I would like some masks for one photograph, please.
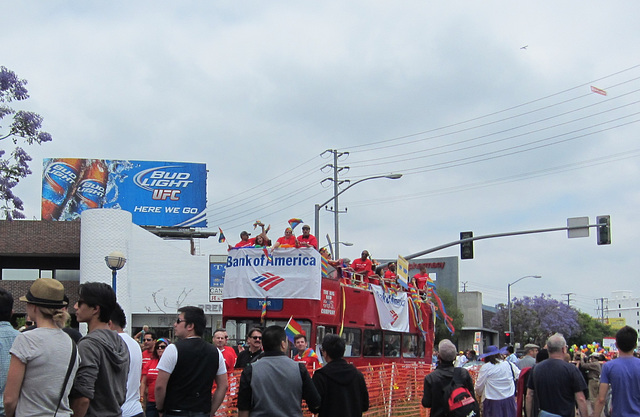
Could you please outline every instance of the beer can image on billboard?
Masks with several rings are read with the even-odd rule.
[[[45,160],[45,165],[43,173],[43,181],[41,214],[43,220],[58,220],[68,200],[71,196],[74,190],[84,163],[83,159],[57,158],[55,159],[50,159],[48,165]]]
[[[101,208],[121,209],[131,212],[134,223],[143,226],[206,227],[206,164],[197,163],[91,159],[53,158],[44,160],[42,199],[42,220],[76,220],[86,209]]]

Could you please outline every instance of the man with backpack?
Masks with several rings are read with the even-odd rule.
[[[431,409],[430,417],[458,416],[471,417],[479,417],[479,407],[475,397],[473,381],[467,370],[463,368],[455,368],[453,363],[457,352],[455,345],[449,339],[443,339],[438,346],[438,355],[439,363],[436,369],[425,377],[422,403],[423,407]]]

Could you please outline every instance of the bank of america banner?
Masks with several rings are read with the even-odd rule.
[[[319,252],[312,248],[294,248],[276,249],[271,252],[261,249],[249,248],[229,249],[225,273],[223,299],[242,298],[256,298],[309,299],[320,300],[321,290],[321,265]]]
[[[382,329],[399,332],[409,332],[409,309],[407,296],[407,292],[400,292],[396,294],[385,292],[381,286],[370,284],[369,286],[374,295],[380,323]]]
[[[193,163],[65,158],[50,158],[44,160],[41,215],[43,220],[76,220],[84,210],[95,208],[109,208],[126,210],[132,213],[133,223],[144,226],[207,227],[204,211],[206,207],[206,164]]]

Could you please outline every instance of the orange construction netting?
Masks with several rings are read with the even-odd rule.
[[[428,364],[394,362],[378,365],[367,366],[357,368],[363,373],[368,388],[370,400],[370,409],[363,415],[368,417],[412,416],[429,417],[429,410],[421,406],[424,378],[432,369],[432,365]],[[235,370],[229,381],[229,391],[222,405],[216,414],[218,416],[237,416],[236,400],[239,381],[242,370]],[[477,369],[469,369],[474,381],[477,377]],[[313,415],[307,411],[305,406],[304,416]],[[309,370],[311,375],[313,370]]]

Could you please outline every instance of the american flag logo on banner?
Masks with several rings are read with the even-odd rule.
[[[285,281],[284,279],[279,276],[269,273],[265,273],[261,275],[252,279],[256,283],[263,289],[266,291],[268,291],[276,286],[281,283]]]
[[[393,318],[391,322],[392,325],[398,320],[399,316],[394,310],[391,310],[389,311]]]

